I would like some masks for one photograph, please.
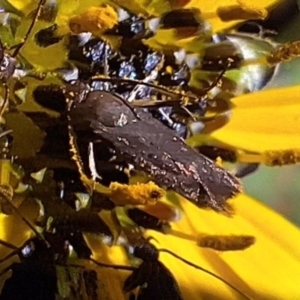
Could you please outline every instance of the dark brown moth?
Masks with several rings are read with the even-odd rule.
[[[104,148],[108,148],[116,159],[120,159],[133,166],[135,170],[146,173],[158,185],[168,190],[173,190],[200,207],[213,209],[220,212],[228,211],[229,207],[226,200],[235,196],[240,190],[240,182],[232,175],[216,165],[211,160],[200,154],[190,147],[170,129],[162,124],[143,108],[136,108],[115,94],[103,91],[94,91],[87,85],[76,81],[73,85],[67,85],[64,91],[67,99],[69,124],[76,135],[77,142],[88,142],[92,148],[100,144]]]

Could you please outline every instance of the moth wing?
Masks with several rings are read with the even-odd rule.
[[[158,121],[147,114],[141,121],[133,122],[121,127],[112,127],[108,128],[97,122],[93,122],[92,127],[94,133],[109,142],[126,161],[134,166],[136,170],[142,171],[150,175],[155,183],[168,189],[172,189],[201,207],[210,207],[219,211],[225,209],[225,201],[233,196],[240,191],[240,183],[234,176],[223,169],[215,165],[211,160],[200,154],[190,147],[170,130]]]

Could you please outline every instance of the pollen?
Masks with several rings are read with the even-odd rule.
[[[287,43],[279,47],[270,53],[267,57],[267,62],[270,64],[275,65],[279,63],[284,62],[291,60],[300,56],[300,41],[296,41],[291,43]]]
[[[216,159],[215,164],[220,167],[223,167],[223,161],[221,157],[219,155]]]
[[[205,248],[210,248],[219,251],[234,251],[243,250],[249,247],[255,243],[255,237],[250,235],[207,235],[203,234],[198,237],[198,243],[197,241],[198,246]]]
[[[219,17],[223,22],[227,22],[237,20],[262,19],[261,20],[267,19],[268,13],[266,9],[258,6],[257,5],[249,4],[249,1],[240,1],[242,0],[238,1],[238,5],[235,5],[219,7],[217,11],[217,14]]]
[[[295,164],[300,162],[300,149],[288,149],[290,150],[276,151],[269,151],[264,153],[264,160],[266,165],[271,166],[280,166],[284,165]]]
[[[69,19],[69,27],[72,33],[77,34],[85,32],[90,32],[96,35],[102,34],[105,30],[113,28],[118,22],[118,15],[116,11],[110,6],[107,5],[102,7],[91,7],[87,10],[81,14],[73,16]]]
[[[171,76],[174,72],[174,70],[172,66],[168,65],[165,70],[165,71],[167,74],[171,74]]]
[[[111,191],[110,197],[113,202],[117,205],[138,205],[155,204],[159,200],[165,195],[165,191],[159,187],[153,182],[149,181],[151,182],[145,183],[139,183],[130,185],[122,184],[116,182],[112,182],[109,187]]]

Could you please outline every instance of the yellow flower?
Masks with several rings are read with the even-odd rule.
[[[156,244],[158,248],[165,248],[171,250],[180,256],[215,273],[237,288],[251,299],[296,299],[300,297],[298,286],[300,282],[300,273],[299,266],[300,250],[295,241],[299,238],[300,232],[296,227],[277,214],[258,202],[244,195],[240,195],[234,201],[236,214],[232,219],[224,217],[214,213],[195,209],[193,205],[184,199],[180,198],[180,203],[184,212],[182,220],[177,223],[171,224],[175,234],[165,235],[152,231],[147,233],[158,241]],[[210,276],[179,261],[166,253],[162,253],[160,259],[168,266],[175,276],[183,293],[184,299],[245,299],[223,283]],[[202,249],[197,246],[197,237],[203,233],[231,235],[231,234],[252,235],[256,238],[256,244],[243,251],[217,252],[213,250]]]
[[[185,7],[196,7],[200,9],[203,13],[209,20],[212,25],[214,32],[219,32],[227,28],[230,28],[241,20],[242,11],[246,12],[248,10],[249,14],[257,12],[257,16],[264,16],[267,11],[263,12],[265,9],[268,10],[268,8],[273,8],[281,2],[277,0],[270,0],[258,1],[252,0],[246,1],[228,0],[224,1],[220,0],[209,1],[209,0],[204,1],[198,0],[191,0]],[[226,11],[227,9],[230,14],[234,8],[238,8],[238,9],[232,19],[227,21],[222,19],[219,12]],[[245,15],[245,20],[252,18],[250,17]],[[260,17],[256,17],[259,19]]]
[[[190,52],[200,53],[203,49],[203,42],[207,37],[211,30],[213,33],[220,32],[235,25],[242,20],[255,19],[263,19],[267,18],[269,9],[276,7],[280,1],[274,1],[270,0],[258,2],[254,1],[231,0],[223,1],[219,0],[211,1],[191,0],[183,8],[198,9],[201,18],[199,21],[200,29],[191,36],[182,36],[178,34],[178,28],[174,29],[166,29],[162,28],[157,30],[156,34],[152,37],[146,40],[145,43],[152,48],[160,50],[168,48],[176,50],[182,48]],[[158,1],[151,1],[149,5],[142,5],[144,1],[135,1],[144,7],[144,9],[155,15],[160,16],[173,10],[172,1],[162,1],[163,5],[158,3]],[[178,22],[178,26],[180,29],[180,22]]]
[[[212,131],[207,135],[203,134],[192,137],[189,142],[191,146],[196,146],[202,144],[218,145],[226,148],[239,150],[238,156],[238,160],[242,162],[260,162],[269,165],[276,165],[293,164],[299,162],[300,140],[299,129],[300,131],[300,123],[299,102],[296,98],[300,91],[300,85],[291,87],[287,87],[267,90],[240,96],[231,99],[232,107],[230,111],[229,122],[217,129]]]
[[[151,242],[159,249],[167,249],[173,252],[189,261],[210,271],[227,281],[250,299],[298,299],[300,295],[298,287],[300,283],[300,270],[299,266],[300,252],[297,242],[300,237],[300,233],[298,229],[279,215],[245,195],[240,195],[234,202],[236,214],[233,218],[228,218],[214,212],[204,211],[197,208],[192,204],[181,197],[177,198],[184,213],[181,220],[172,224],[172,231],[168,235],[148,230],[146,235],[155,238]],[[184,299],[194,300],[205,299],[247,299],[222,282],[208,274],[207,274],[188,265],[169,254],[161,252],[160,259],[176,278]],[[201,248],[197,245],[197,239],[203,233],[207,234],[240,235],[253,235],[256,239],[256,244],[243,251],[217,252],[209,249]],[[85,262],[86,267],[97,271],[99,280],[98,291],[99,300],[104,294],[107,299],[125,299],[122,287],[126,278],[130,275],[130,271],[108,269],[96,266],[92,263]],[[20,245],[24,243],[32,233],[19,217],[0,215],[1,229],[1,239]],[[128,265],[128,260],[123,249],[119,246],[107,247],[95,238],[87,237],[88,241],[94,252],[93,258],[102,263],[124,265]],[[20,212],[33,221],[37,213],[37,206],[33,211],[28,204],[21,208]],[[11,250],[1,246],[1,259]]]
[[[182,218],[176,222],[172,222],[172,228],[165,234],[151,230],[146,230],[145,237],[153,237],[151,241],[158,249],[166,249],[223,279],[223,281],[184,262],[164,251],[160,252],[159,260],[173,274],[184,300],[213,299],[300,299],[300,251],[297,245],[300,238],[300,230],[276,213],[243,194],[231,200],[236,214],[230,218],[214,212],[200,209],[178,195],[169,194],[169,199],[182,210]],[[214,130],[192,137],[189,142],[193,146],[205,144],[221,146],[237,152],[237,161],[242,162],[256,162],[274,165],[300,162],[299,147],[300,111],[295,97],[300,93],[300,86],[260,92],[234,97],[228,104],[228,111],[216,115],[214,121],[221,117],[228,117],[227,123]],[[123,246],[117,245],[123,237],[116,223],[115,216],[109,211],[101,212],[101,216],[110,226],[115,238],[116,245],[105,245],[103,239],[86,234],[85,238],[93,253],[93,260],[80,260],[72,255],[66,264],[96,271],[98,276],[97,284],[97,299],[120,300],[129,298],[123,291],[124,282],[133,271],[133,264]],[[186,8],[198,8],[199,18],[210,22],[212,29],[208,29],[209,36],[214,32],[218,32],[244,19],[251,18],[264,19],[267,15],[267,10],[278,2],[273,0],[263,1],[257,6],[257,1],[207,1],[193,0],[183,1]],[[59,10],[63,12],[56,20],[61,27],[59,33],[72,31],[76,33],[88,31],[99,34],[112,27],[117,23],[117,12],[110,6],[106,9],[95,7],[102,5],[104,1],[81,1],[69,0],[59,2]],[[28,199],[19,208],[19,214],[4,215],[0,212],[0,270],[4,270],[9,264],[18,260],[17,256],[4,260],[15,248],[24,244],[34,233],[19,215],[24,216],[29,223],[34,224],[38,217],[40,208],[33,199]],[[200,31],[193,35],[178,39],[179,30],[169,29],[159,29],[155,37],[144,42],[153,47],[167,49],[184,49],[201,55],[206,34]],[[116,193],[115,204],[129,204],[127,197],[136,201],[145,200],[145,195],[150,195],[147,202],[154,202],[163,195],[163,191],[150,183],[146,186],[137,184],[137,189],[115,183],[108,188],[98,187],[103,194]],[[179,1],[123,1],[125,7],[149,16],[159,16],[180,6]],[[241,236],[240,242],[245,243],[244,236],[250,246],[242,251],[218,251],[202,247],[203,236],[225,236],[234,237]],[[8,1],[12,6],[25,11],[32,10],[33,1]],[[60,66],[65,59],[65,45],[60,44],[62,60],[50,69]],[[122,265],[128,268],[113,269],[99,264]],[[10,274],[6,273],[0,279],[0,289]],[[33,52],[25,57],[30,61],[39,52]],[[270,54],[269,59],[257,63],[272,63]],[[53,60],[47,51],[49,67]],[[35,30],[43,28],[45,24],[39,23]],[[64,279],[58,278],[59,283],[65,284]],[[44,63],[44,58],[40,56],[40,65]],[[121,1],[111,1],[120,5]],[[0,175],[0,184],[4,178]],[[273,57],[276,63],[275,51]]]
[[[118,17],[117,13],[113,8],[109,6],[101,7],[93,7],[95,6],[89,8],[81,14],[72,16],[69,20],[69,26],[72,33],[77,34],[85,32],[90,32],[95,35],[104,34],[105,30],[113,28],[118,22]]]

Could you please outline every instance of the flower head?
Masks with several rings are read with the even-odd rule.
[[[273,75],[276,64],[299,56],[298,41],[280,46],[266,40],[226,33],[225,29],[242,20],[266,18],[270,10],[278,1],[264,1],[259,5],[253,1],[111,1],[110,6],[103,6],[103,1],[69,1],[58,1],[51,25],[55,25],[51,33],[55,41],[52,50],[43,49],[48,57],[46,62],[36,62],[34,51],[43,47],[37,44],[39,30],[45,30],[45,3],[41,2],[35,29],[29,32],[20,56],[16,58],[25,71],[22,86],[28,84],[26,99],[33,119],[52,138],[49,148],[31,145],[35,150],[28,153],[17,145],[21,135],[16,135],[14,154],[21,157],[19,168],[15,168],[8,156],[10,142],[6,132],[0,138],[7,138],[0,152],[0,279],[3,297],[12,298],[15,290],[25,298],[30,294],[42,299],[47,287],[51,297],[75,298],[79,296],[96,299],[189,299],[299,299],[300,270],[299,229],[282,217],[240,191],[238,179],[213,164],[204,154],[223,167],[228,160],[235,166],[259,164],[274,165],[294,164],[299,162],[299,86],[261,91],[267,78]],[[43,119],[45,111],[30,105],[41,92],[50,91],[30,77],[37,76],[40,64],[46,72],[43,83],[56,83],[52,100],[65,96],[67,109],[57,118]],[[69,53],[65,43],[75,34],[85,60],[76,65],[81,81],[66,86],[76,88],[66,95],[61,87],[70,78],[64,63],[75,64],[76,55]],[[200,207],[218,208],[216,195],[232,205],[234,214],[226,215]],[[79,114],[82,118],[74,125],[74,107],[78,108],[91,94],[95,97],[85,106],[90,115]],[[29,15],[34,1],[11,1],[11,6]],[[105,119],[119,109],[118,102],[123,104],[122,115],[127,122],[113,122]],[[91,105],[110,92],[121,95],[109,103],[102,101],[104,108]],[[69,147],[66,159],[56,147],[65,143]],[[124,23],[119,18],[120,6],[128,10]],[[187,159],[188,152],[202,163],[197,171],[195,162]],[[14,81],[9,77],[3,84],[7,94]],[[51,62],[57,46],[60,50],[59,61]],[[127,123],[140,126],[131,127],[147,136],[126,129]],[[38,131],[37,136],[46,135],[32,125],[29,134]],[[173,131],[188,138],[186,143],[197,150],[191,149]],[[171,191],[164,192],[165,188],[191,197],[190,201]],[[36,280],[30,281],[29,272],[37,274]],[[14,98],[23,94],[16,88]],[[165,132],[161,123],[171,127]],[[253,75],[260,77],[253,84]],[[55,140],[61,134],[63,142]],[[39,166],[42,171],[32,174]],[[9,121],[9,113],[2,116]],[[29,21],[20,17],[20,23]],[[37,71],[28,70],[28,64]]]

